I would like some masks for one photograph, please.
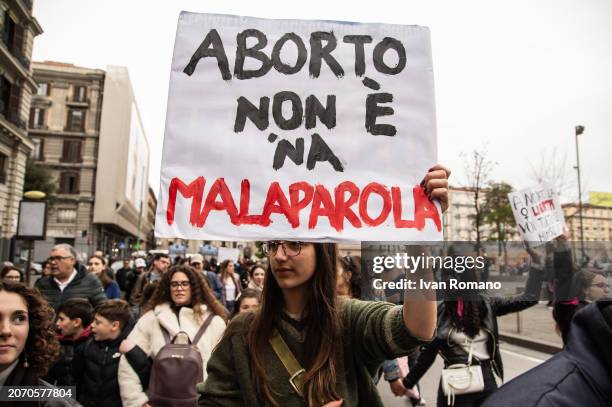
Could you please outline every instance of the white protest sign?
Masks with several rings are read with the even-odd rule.
[[[300,239],[314,241],[380,241],[384,240],[427,241],[442,240],[440,208],[428,199],[418,184],[437,159],[433,73],[429,31],[426,27],[294,20],[274,20],[182,12],[179,17],[171,73],[161,173],[161,187],[156,219],[156,236],[208,240]]]
[[[528,242],[533,246],[537,246],[547,242],[562,234],[565,227],[564,215],[557,195],[554,189],[545,185],[541,185],[536,187],[524,189],[516,192],[509,193],[508,196],[517,225],[518,230],[524,241]]]
[[[217,259],[219,263],[220,263],[226,260],[229,260],[233,262],[238,262],[240,255],[240,250],[236,248],[232,248],[220,247],[218,249],[218,254]]]

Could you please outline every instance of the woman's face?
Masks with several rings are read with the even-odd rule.
[[[42,276],[46,276],[51,274],[51,266],[49,262],[47,262],[43,268],[42,271]]]
[[[346,273],[340,264],[337,267],[336,283],[336,287],[337,295],[342,296],[351,296],[350,290],[350,286],[349,281],[350,281],[351,273]]]
[[[27,305],[23,297],[15,293],[4,291],[0,291],[0,373],[18,359],[24,349],[29,332],[29,318]]]
[[[253,281],[258,287],[262,287],[263,285],[264,280],[265,276],[265,272],[262,268],[258,267],[253,272],[253,276],[252,274]]]
[[[99,259],[94,257],[89,260],[88,264],[88,268],[89,272],[98,275],[100,274],[104,267],[104,266],[103,262]]]
[[[258,300],[255,298],[250,297],[248,298],[243,298],[240,304],[239,313],[247,312],[251,310],[257,309],[260,305]]]
[[[21,274],[16,270],[11,270],[9,271],[8,271],[4,278],[5,281],[14,282],[20,282],[21,280]]]
[[[315,248],[312,243],[303,243],[299,255],[290,257],[285,254],[285,250],[280,245],[274,254],[269,255],[270,264],[273,275],[281,289],[291,289],[301,286],[311,279],[314,274],[316,266],[316,259]]]
[[[603,275],[597,274],[592,281],[587,293],[588,300],[594,301],[598,300],[602,298],[608,297],[610,293],[610,288],[608,283],[606,279]]]
[[[228,272],[233,273],[235,268],[234,264],[232,263],[234,262],[229,262],[226,269],[227,269]]]
[[[181,272],[177,272],[173,274],[170,282],[171,298],[173,302],[176,306],[187,305],[191,303],[191,285],[188,277],[185,273]]]

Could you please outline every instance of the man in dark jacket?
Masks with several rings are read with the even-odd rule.
[[[49,262],[51,266],[51,274],[36,281],[35,286],[57,311],[62,303],[70,298],[86,298],[94,306],[107,299],[100,281],[95,275],[88,273],[84,267],[79,267],[77,260],[77,255],[75,249],[71,246],[67,244],[61,244],[55,246],[52,250],[49,258]]]
[[[129,306],[125,300],[112,299],[97,306],[94,312],[94,320],[92,324],[92,330],[94,337],[89,339],[83,347],[78,348],[74,358],[73,367],[73,372],[77,380],[77,400],[86,407],[121,407],[122,405],[117,375],[120,357],[119,347],[121,343],[127,336],[131,330]]]
[[[612,398],[612,301],[608,299],[592,303],[577,312],[571,325],[566,346],[563,350],[550,359],[522,375],[515,378],[502,387],[485,401],[483,407],[525,406],[544,407],[587,406],[592,407],[609,406]]]

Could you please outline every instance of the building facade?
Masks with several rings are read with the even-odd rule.
[[[443,224],[444,240],[449,241],[470,241],[474,242],[476,239],[476,232],[473,223],[473,219],[476,213],[475,205],[474,201],[475,197],[475,192],[474,188],[464,187],[457,187],[449,186],[449,206],[447,210],[443,215]],[[495,236],[495,231],[488,225],[481,225],[481,241],[485,241]],[[522,239],[514,227],[510,231],[508,241],[519,241]],[[481,206],[486,203],[487,188],[481,189],[478,201]]]
[[[595,205],[588,203],[583,203],[582,208],[583,238],[584,242],[608,242],[612,241],[612,207],[600,205]],[[577,242],[581,239],[580,226],[579,206],[576,202],[562,205],[563,210],[569,235],[569,240]]]
[[[32,2],[24,0],[12,0],[10,1],[0,1],[0,259],[8,260],[14,250],[14,236],[16,232],[19,203],[22,199],[25,173],[26,161],[34,146],[27,136],[27,124],[32,93],[36,91],[37,87],[32,75],[30,63],[34,38],[42,33],[42,29],[32,14]]]
[[[84,257],[99,249],[111,255],[120,246],[134,242],[147,230],[146,201],[149,156],[147,144],[126,69],[119,67],[109,67],[105,70],[79,67],[71,64],[47,61],[33,64],[34,76],[39,88],[32,101],[30,117],[30,136],[33,146],[32,159],[47,171],[56,182],[57,190],[49,208],[47,218],[47,239],[35,243],[34,260],[39,262],[47,256],[52,246],[59,243],[70,243]],[[135,136],[145,148],[135,151],[133,140]]]

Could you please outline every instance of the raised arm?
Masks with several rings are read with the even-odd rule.
[[[406,295],[404,300],[403,311],[404,323],[409,332],[415,337],[423,339],[430,339],[435,335],[437,307],[435,292],[430,292],[423,292],[422,298],[414,299],[414,295]],[[448,208],[448,178],[451,172],[448,168],[438,164],[429,169],[421,184],[430,199],[439,201],[443,212]],[[427,270],[422,273],[421,278],[433,281],[432,270]]]

